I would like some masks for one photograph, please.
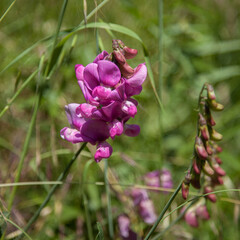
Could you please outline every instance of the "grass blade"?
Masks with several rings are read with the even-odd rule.
[[[11,9],[15,3],[16,1],[17,0],[13,0],[13,1],[9,6],[5,12],[0,19],[0,24],[4,18]]]

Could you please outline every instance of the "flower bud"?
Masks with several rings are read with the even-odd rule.
[[[214,171],[207,161],[206,161],[203,167],[203,169],[204,173],[210,176],[212,176],[214,173]]]
[[[225,176],[226,174],[226,172],[220,167],[218,163],[214,163],[216,164],[213,164],[213,168],[217,174],[221,176]]]
[[[126,59],[130,59],[136,56],[138,52],[136,49],[134,49],[130,48],[126,46],[123,48],[124,52],[124,57],[125,55]]]
[[[200,174],[193,173],[192,176],[191,180],[191,184],[194,188],[199,189],[201,188],[200,179]]]
[[[220,159],[218,156],[215,156],[215,160],[220,166],[222,163],[221,157]]]
[[[204,220],[208,220],[210,217],[209,213],[207,209],[206,205],[199,205],[198,207],[197,205],[196,212],[197,216]]]
[[[214,90],[212,85],[208,84],[207,85],[207,89],[208,99],[213,100],[217,99],[216,98]]]
[[[207,125],[207,121],[206,120],[200,112],[199,114],[199,125],[201,126],[199,126],[201,133],[202,136],[205,141],[206,139],[206,141],[210,138]]]
[[[116,50],[114,50],[113,53],[115,59],[118,63],[122,65],[125,64],[126,60],[124,56],[121,52],[122,51]]]
[[[221,141],[223,137],[222,134],[218,133],[216,130],[212,129],[211,128],[210,134],[211,140],[217,141]]]
[[[127,62],[123,63],[125,64],[119,64],[118,62],[118,66],[120,70],[123,77],[128,79],[129,78],[133,76],[134,74],[134,70],[133,68],[129,66]]]
[[[131,116],[132,117],[134,117],[135,116],[137,112],[137,108],[133,102],[127,100],[122,103],[122,107],[121,108],[123,112]]]
[[[197,218],[195,211],[195,209],[191,209],[191,208],[187,210],[184,217],[187,224],[188,224],[193,227],[197,227],[199,226]]]
[[[100,162],[103,158],[109,158],[111,156],[112,152],[112,148],[110,144],[106,142],[100,142],[97,146],[96,152],[94,156],[96,162]]]
[[[212,155],[213,153],[211,145],[210,145],[209,141],[206,141],[205,144],[206,150],[208,154],[208,155]]]
[[[201,164],[198,164],[198,162],[195,158],[193,161],[193,168],[196,174],[200,174],[201,172]]]
[[[216,100],[209,100],[208,102],[211,109],[215,111],[221,111],[225,108],[224,107],[222,104],[216,102]]]
[[[113,140],[116,135],[119,136],[123,133],[123,126],[122,122],[121,122],[116,119],[111,123],[109,125],[109,133],[111,138],[112,138]]]
[[[189,187],[191,179],[191,175],[189,170],[188,173],[186,175],[184,181],[183,179],[182,188],[182,197],[186,200],[188,196],[189,191]]]
[[[204,189],[204,194],[208,193],[211,193],[205,196],[207,198],[212,202],[215,203],[217,199],[216,200],[216,195],[213,193],[210,192],[212,192],[213,189],[209,186],[206,186]]]
[[[128,216],[126,215],[120,215],[118,218],[118,226],[120,231],[120,235],[125,238],[129,237],[130,227],[130,220]]]
[[[202,159],[206,159],[208,156],[208,154],[204,146],[201,138],[197,136],[195,140],[195,149],[197,153],[198,156]]]

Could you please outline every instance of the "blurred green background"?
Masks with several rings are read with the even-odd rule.
[[[213,83],[218,101],[225,105],[224,111],[213,115],[217,123],[216,129],[223,134],[224,138],[221,144],[224,150],[221,154],[224,168],[227,174],[223,188],[238,188],[240,184],[239,176],[240,168],[240,86],[239,82],[240,72],[240,2],[236,0],[188,0],[164,1],[164,14],[159,16],[159,2],[155,0],[150,1],[138,0],[110,0],[101,8],[86,23],[102,22],[119,24],[130,29],[140,36],[148,52],[157,89],[159,74],[159,62],[162,54],[162,76],[163,81],[162,98],[165,114],[160,111],[148,77],[145,81],[143,91],[137,98],[139,102],[138,114],[130,122],[141,125],[141,133],[136,139],[124,136],[118,137],[111,143],[114,149],[114,154],[109,160],[109,165],[117,177],[120,184],[142,184],[142,176],[147,172],[165,167],[172,171],[175,187],[183,177],[191,159],[194,140],[196,134],[197,108],[198,95],[204,82]],[[139,50],[138,56],[129,62],[133,68],[144,61],[144,54],[141,43],[135,39],[122,33],[94,28],[80,31],[65,42],[49,79],[41,86],[43,94],[41,100],[20,180],[24,182],[39,181],[54,181],[64,168],[71,158],[72,154],[78,147],[60,139],[59,131],[68,124],[63,105],[75,102],[79,103],[83,102],[83,97],[75,77],[74,64],[86,65],[94,60],[98,50],[97,41],[101,47],[111,53],[111,42],[113,38],[121,39],[126,45]],[[45,53],[45,61],[49,58],[53,39],[40,42],[21,59],[5,70],[6,66],[39,40],[55,34],[63,1],[44,0],[40,1],[17,0],[9,11],[0,21],[0,71],[4,70],[0,76],[0,112],[4,108],[11,98],[27,79],[38,67],[41,56]],[[94,237],[97,233],[96,221],[101,222],[107,239],[106,214],[106,200],[105,187],[93,184],[104,181],[104,175],[98,164],[94,163],[90,152],[87,149],[73,167],[67,179],[68,183],[60,187],[29,233],[32,239],[90,239],[86,227],[86,221],[91,222]],[[9,183],[14,181],[19,160],[33,111],[38,80],[37,74],[0,119],[0,154],[1,164],[0,175],[1,183]],[[200,224],[198,229],[189,228],[183,220],[164,235],[163,239],[239,239],[239,194],[229,192],[219,195],[217,204],[208,204],[211,220]],[[17,224],[23,227],[45,197],[51,186],[47,185],[41,186],[26,186],[18,188],[14,201],[12,219]],[[84,1],[69,0],[60,30],[70,29],[79,25],[84,19]],[[124,206],[112,191],[112,202],[114,222],[118,215],[124,211]],[[153,196],[157,213],[161,211],[169,196],[160,194]],[[5,212],[11,188],[1,188],[1,211]],[[101,1],[87,0],[85,13],[89,13],[100,5]],[[132,227],[139,232],[147,232],[148,228],[138,218]],[[0,17],[4,14],[12,1],[0,0]],[[159,18],[163,23],[162,39],[164,44],[159,50]],[[16,229],[8,223],[7,232],[9,238]],[[165,226],[177,216],[173,215],[164,223]],[[182,202],[180,195],[172,209]],[[86,167],[90,160],[92,163],[87,172]],[[61,34],[57,42],[64,38]],[[1,223],[2,230],[7,226]],[[162,133],[159,125],[162,121]],[[114,229],[117,237],[117,225]],[[130,160],[134,161],[133,165],[129,164]],[[83,172],[87,174],[83,180]],[[84,205],[83,194],[86,201]]]

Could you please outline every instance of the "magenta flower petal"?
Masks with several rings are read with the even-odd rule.
[[[142,85],[146,78],[147,74],[147,66],[146,68],[145,64],[141,64],[136,68],[135,69],[134,75],[130,78],[126,79],[126,83],[127,83],[132,87],[138,87]]]
[[[125,238],[129,237],[130,225],[130,218],[129,220],[128,216],[124,215],[120,215],[118,218],[118,226],[120,231],[120,235]]]
[[[98,66],[96,63],[91,63],[87,65],[84,70],[83,76],[85,81],[84,81],[87,87],[91,90],[92,90],[97,86],[99,85],[99,81]]]
[[[157,218],[154,207],[153,202],[149,199],[145,200],[144,200],[140,202],[139,207],[139,212],[145,223],[149,224],[153,224],[157,219]]]
[[[127,97],[131,97],[131,96],[140,94],[142,90],[142,86],[135,87],[131,87],[130,85],[126,83],[125,86],[126,91],[125,89],[126,95]]]
[[[204,220],[208,220],[210,217],[209,213],[207,209],[206,205],[199,205],[201,206],[197,206],[196,211],[197,216]]]
[[[98,68],[99,76],[101,80],[101,83],[105,85],[106,86],[113,87],[119,82],[121,77],[121,73],[119,69],[115,63],[105,60],[101,60],[103,61],[98,61]]]
[[[104,60],[105,57],[108,56],[108,52],[106,51],[104,51],[98,55],[97,56],[93,62],[94,63],[96,63],[101,60]]]
[[[76,112],[77,116],[80,116],[88,118],[92,116],[94,111],[98,108],[97,107],[87,103],[82,103],[84,104],[80,104],[76,109]]]
[[[119,136],[123,133],[123,126],[122,122],[119,121],[115,119],[112,123],[109,124],[109,129],[110,137],[113,139],[116,135]]]
[[[162,171],[161,169],[160,176],[161,187],[170,189],[171,187],[172,189],[173,185],[172,176],[170,171],[166,169],[163,169]]]
[[[94,156],[96,162],[98,162],[102,160],[104,158],[109,158],[111,156],[112,152],[112,148],[110,144],[106,142],[100,142],[97,147],[97,148],[96,152]]]
[[[124,127],[124,134],[130,137],[134,137],[139,135],[140,131],[140,126],[138,125],[133,124],[129,125],[130,124],[125,124]]]
[[[147,186],[156,187],[160,187],[160,171],[156,170],[157,171],[154,171],[147,173],[144,177],[145,182]]]
[[[193,227],[198,227],[198,222],[196,214],[194,211],[195,210],[189,209],[185,214],[185,219],[186,223]]]
[[[131,195],[133,199],[134,205],[139,205],[140,202],[144,200],[147,200],[149,198],[148,195],[147,191],[145,189],[133,188],[131,192]]]
[[[133,117],[135,116],[137,112],[137,108],[135,104],[132,102],[127,100],[127,101],[122,102],[122,111],[128,115],[131,115],[129,116]]]
[[[109,133],[108,126],[106,122],[101,120],[97,120],[89,119],[82,125],[81,130],[81,134],[90,138],[94,141],[96,142],[105,141],[110,136]]]
[[[104,100],[108,98],[111,93],[112,90],[109,88],[102,86],[98,86],[94,88],[92,92],[92,95],[94,99],[99,100]]]
[[[86,122],[84,118],[78,117],[76,113],[76,110],[79,105],[80,104],[73,103],[65,106],[65,110],[69,123],[72,128],[75,128],[80,129],[82,125]]]
[[[84,77],[83,79],[83,74],[85,67],[83,65],[79,64],[75,65],[75,71],[76,77],[78,81],[83,81]]]
[[[85,142],[89,142],[93,144],[95,143],[89,138],[85,136],[81,135],[79,131],[75,129],[65,127],[65,128],[62,129],[60,133],[61,137],[66,140],[73,143]]]

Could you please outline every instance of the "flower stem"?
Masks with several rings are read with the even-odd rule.
[[[159,223],[168,209],[175,198],[180,190],[182,185],[182,181],[181,181],[174,193],[172,195],[168,202],[165,206],[164,209],[163,209],[155,223],[150,230],[147,235],[144,239],[144,240],[148,240],[153,233],[157,227]]]
[[[110,239],[113,239],[114,234],[113,227],[112,208],[111,210],[111,199],[109,186],[108,177],[108,159],[104,159],[105,163],[104,168],[104,172],[105,186],[107,197],[107,203],[108,219],[108,227],[109,231]]]
[[[36,221],[40,214],[43,208],[47,205],[51,198],[54,193],[59,185],[60,184],[55,184],[50,190],[50,191],[45,199],[38,209],[29,221],[24,229],[25,232],[29,229],[32,224]],[[85,142],[75,154],[62,173],[61,173],[56,181],[63,181],[66,177],[67,176],[70,169],[73,164],[79,155],[86,145],[86,143]],[[16,240],[22,239],[21,238],[23,237],[23,233],[16,238]]]

